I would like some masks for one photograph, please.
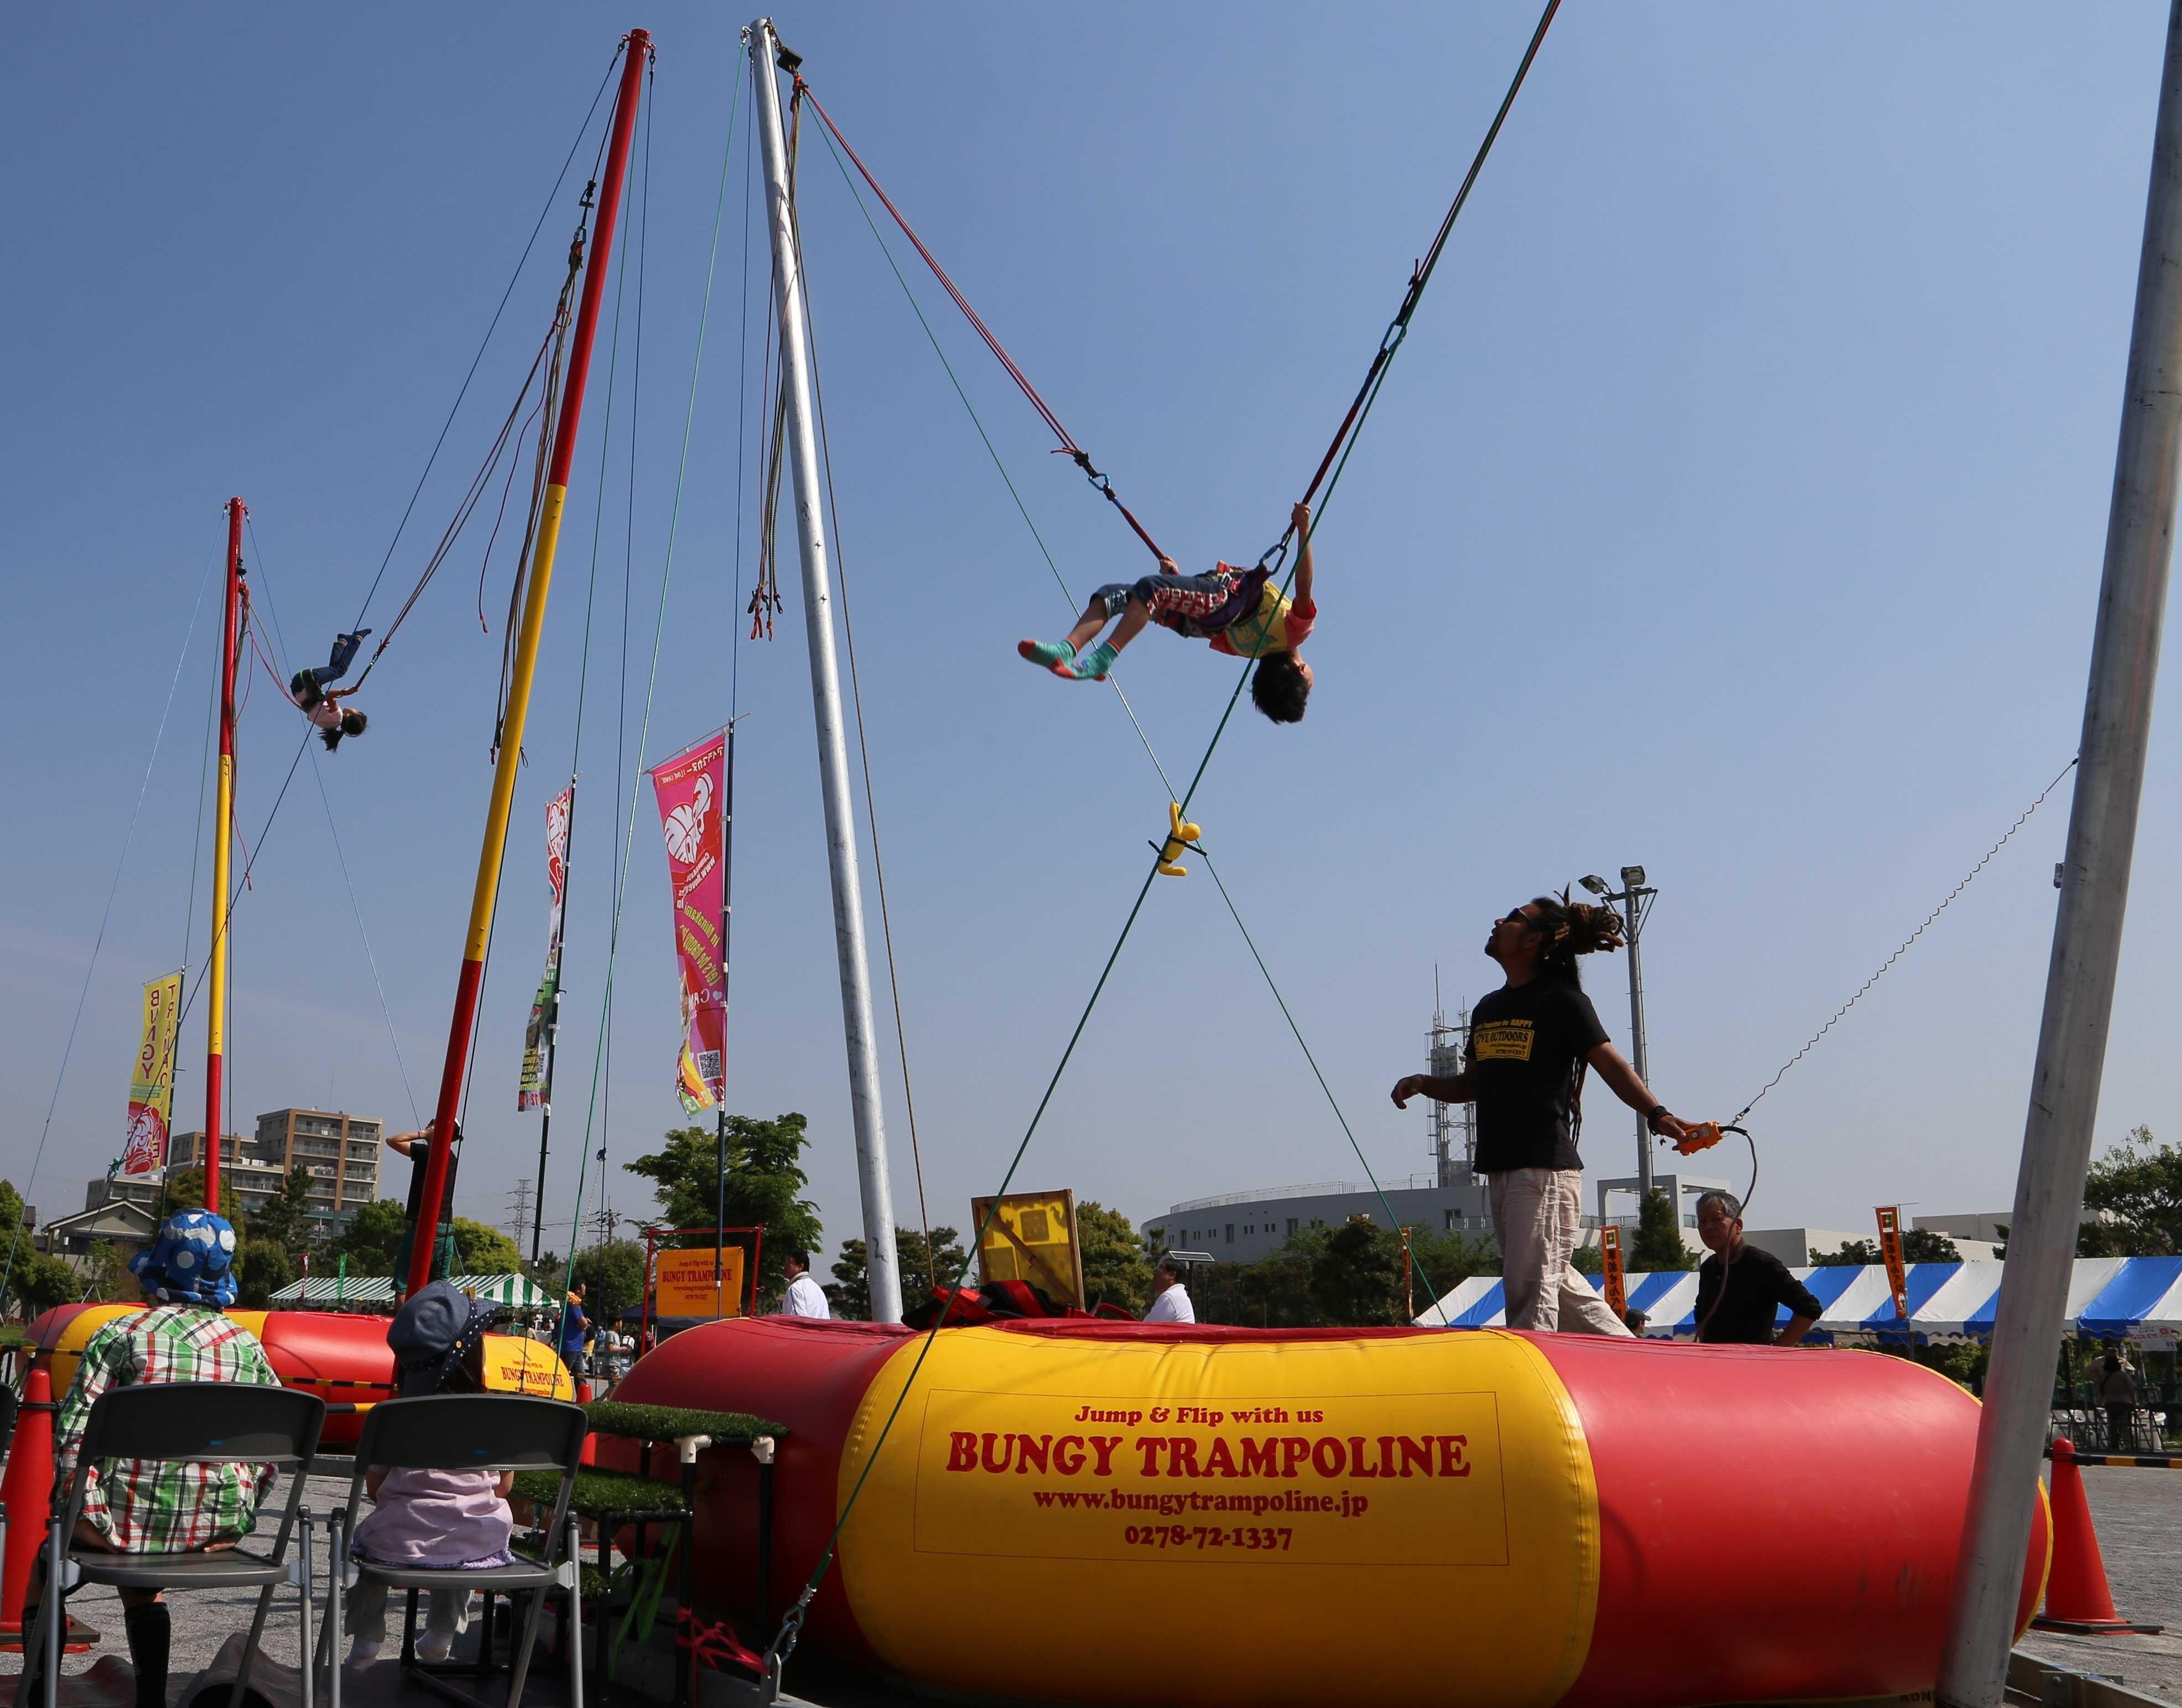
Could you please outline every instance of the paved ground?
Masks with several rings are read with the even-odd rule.
[[[2091,1467],[2082,1473],[2116,1609],[2125,1618],[2166,1623],[2169,1629],[2161,1636],[2075,1637],[2033,1630],[2020,1646],[2035,1655],[2089,1672],[2118,1678],[2130,1689],[2182,1705],[2182,1470]]]
[[[2080,1638],[2033,1631],[2021,1646],[2039,1655],[2090,1672],[2118,1678],[2133,1689],[2182,1705],[2182,1472],[2097,1467],[2083,1473],[2115,1602],[2123,1616],[2167,1622],[2170,1631],[2159,1637]],[[207,1664],[230,1633],[247,1628],[255,1594],[208,1593],[173,1599],[173,1679],[177,1687]],[[71,1600],[75,1616],[106,1634],[94,1655],[71,1658],[64,1671],[70,1675],[83,1672],[99,1654],[125,1655],[119,1607],[111,1591],[89,1589]],[[295,1598],[277,1591],[266,1652],[292,1666],[298,1654]],[[305,1503],[321,1517],[346,1498],[347,1482],[313,1478]],[[826,1700],[872,1702],[874,1697],[842,1683],[810,1680]],[[0,1677],[9,1686],[19,1663],[13,1655],[0,1660]],[[322,1536],[315,1559],[322,1583],[324,1563]]]

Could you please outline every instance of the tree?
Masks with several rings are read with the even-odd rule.
[[[1587,1276],[1603,1274],[1603,1249],[1597,1245],[1582,1244],[1576,1246],[1571,1252],[1570,1265],[1578,1273]]]
[[[1875,1264],[1883,1261],[1881,1253],[1875,1241],[1858,1239],[1842,1242],[1837,1250],[1831,1252],[1813,1252],[1811,1258],[1812,1267],[1852,1267]]]
[[[403,1201],[384,1198],[359,1206],[344,1231],[331,1242],[328,1254],[330,1259],[347,1258],[349,1274],[354,1277],[392,1277],[395,1262],[409,1225],[408,1212]]]
[[[1088,1200],[1076,1206],[1076,1221],[1086,1304],[1094,1308],[1102,1301],[1122,1306],[1133,1314],[1140,1314],[1150,1302],[1153,1268],[1127,1216]]]
[[[290,1258],[300,1258],[304,1253],[313,1253],[322,1244],[322,1230],[309,1210],[308,1197],[313,1176],[300,1164],[289,1172],[280,1191],[248,1217],[247,1234],[251,1242],[264,1242]]]
[[[1640,1203],[1637,1234],[1626,1256],[1625,1267],[1629,1273],[1686,1272],[1697,1267],[1685,1242],[1674,1202],[1664,1190],[1654,1189]]]
[[[1489,1238],[1452,1232],[1436,1234],[1428,1229],[1416,1229],[1410,1237],[1414,1294],[1418,1314],[1434,1323],[1438,1320],[1432,1307],[1434,1301],[1472,1276],[1499,1274],[1502,1266],[1498,1245]]]
[[[1323,1251],[1313,1267],[1309,1284],[1311,1299],[1331,1327],[1388,1326],[1403,1322],[1398,1238],[1377,1226],[1366,1216],[1355,1216],[1327,1236]]]
[[[1936,1230],[1913,1227],[1902,1234],[1902,1255],[1906,1262],[1952,1262],[1961,1261],[1960,1250],[1943,1234]]]
[[[7,1301],[31,1316],[59,1304],[77,1300],[82,1289],[81,1278],[62,1260],[36,1250],[32,1242],[32,1229],[28,1211],[12,1182],[0,1179],[0,1267],[6,1273]]]
[[[261,1308],[270,1305],[274,1295],[298,1279],[298,1267],[281,1245],[261,1236],[245,1244],[236,1267],[237,1304],[247,1308]]]
[[[823,1232],[817,1206],[800,1195],[808,1184],[799,1157],[809,1142],[805,1116],[790,1112],[768,1122],[737,1115],[725,1117],[727,1171],[722,1194],[714,1129],[701,1126],[667,1130],[663,1149],[626,1165],[629,1171],[651,1179],[667,1225],[676,1227],[754,1227],[762,1230],[758,1291],[777,1295],[785,1286],[780,1262],[785,1250],[819,1250]]]
[[[102,1239],[93,1243],[88,1282],[91,1296],[100,1303],[131,1303],[142,1297],[142,1289],[117,1242]]]
[[[201,1167],[168,1172],[159,1198],[155,1201],[154,1217],[158,1221],[183,1210],[203,1206],[205,1197],[204,1172]],[[242,1213],[230,1174],[222,1173],[219,1213],[235,1228],[240,1247],[247,1218]]]
[[[830,1267],[836,1281],[825,1289],[833,1314],[839,1319],[861,1321],[870,1319],[867,1243],[859,1237],[844,1240],[841,1251]]]
[[[84,1291],[84,1284],[75,1270],[60,1258],[33,1249],[26,1237],[15,1252],[8,1282],[8,1297],[28,1315],[34,1316],[58,1305],[76,1301]]]
[[[961,1284],[967,1278],[968,1261],[955,1228],[942,1226],[931,1229],[931,1262],[928,1262],[923,1230],[897,1227],[895,1232],[896,1252],[905,1313],[930,1300],[933,1286]],[[839,1257],[830,1266],[836,1282],[826,1289],[834,1314],[847,1320],[867,1320],[870,1316],[866,1241],[854,1237],[844,1242]]]
[[[456,1250],[456,1262],[458,1272],[467,1275],[514,1274],[521,1273],[521,1253],[512,1239],[502,1231],[458,1216],[451,1219],[451,1231]]]
[[[2085,1210],[2097,1213],[2080,1226],[2077,1251],[2083,1256],[2165,1256],[2182,1252],[2182,1150],[2157,1142],[2150,1128],[2140,1125],[2132,1129],[2123,1145],[2110,1148],[2103,1158],[2091,1164],[2086,1174],[2083,1199]]]
[[[569,1279],[585,1287],[584,1314],[595,1324],[617,1323],[623,1312],[642,1304],[645,1287],[645,1247],[640,1242],[617,1239],[578,1252]],[[561,1276],[557,1273],[544,1283],[559,1296]]]

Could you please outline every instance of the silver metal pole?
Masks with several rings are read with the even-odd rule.
[[[1626,885],[1626,934],[1631,1018],[1631,1064],[1639,1080],[1649,1085],[1639,945],[1642,912],[1641,885]],[[1652,1136],[1648,1121],[1641,1112],[1636,1117],[1638,1179],[1641,1205],[1653,1190],[1653,1164]],[[1679,1228],[1680,1206],[1676,1206],[1676,1225]]]
[[[783,389],[785,396],[811,679],[872,1320],[900,1321],[900,1296],[853,809],[850,797],[806,356],[806,313],[789,199],[786,152],[775,71],[778,42],[769,19],[760,19],[746,31],[757,97],[773,253]]]
[[[2174,0],[2168,21],[2114,485],[2065,864],[2013,1212],[1971,1485],[1969,1511],[1938,1684],[1938,1700],[1958,1708],[1998,1708],[2013,1631],[2105,1054],[2145,764],[2177,504],[2178,454],[2182,452],[2182,0]]]

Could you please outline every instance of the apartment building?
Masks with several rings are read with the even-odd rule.
[[[231,1133],[222,1137],[219,1162],[225,1191],[231,1192],[235,1207],[245,1216],[256,1212],[284,1188],[285,1167],[261,1160],[251,1141]],[[134,1180],[93,1181],[88,1186],[86,1205],[125,1198],[148,1206],[161,1195],[160,1178],[148,1175]],[[171,1134],[168,1152],[169,1170],[203,1167],[206,1158],[205,1134],[200,1129]]]
[[[259,1116],[254,1150],[257,1157],[285,1173],[298,1166],[307,1169],[312,1182],[307,1201],[309,1212],[330,1233],[339,1232],[360,1206],[377,1198],[379,1159],[383,1152],[383,1124],[379,1120],[309,1108],[285,1108]]]
[[[291,1169],[303,1167],[311,1179],[306,1206],[327,1235],[340,1233],[358,1207],[378,1196],[379,1158],[383,1152],[383,1123],[380,1120],[310,1108],[290,1107],[260,1115],[253,1136],[224,1134],[221,1142],[221,1168],[241,1212],[250,1214],[281,1190]],[[169,1145],[169,1167],[202,1167],[207,1151],[202,1131],[174,1134]]]

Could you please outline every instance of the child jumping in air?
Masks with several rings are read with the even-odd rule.
[[[1299,544],[1293,599],[1283,596],[1267,568],[1245,569],[1221,562],[1210,575],[1182,576],[1172,559],[1160,557],[1160,574],[1101,587],[1092,595],[1081,619],[1066,639],[1051,644],[1026,639],[1018,645],[1019,655],[1066,679],[1104,680],[1116,655],[1150,622],[1190,638],[1207,638],[1215,652],[1258,661],[1249,684],[1254,704],[1277,724],[1301,721],[1313,681],[1313,670],[1299,656],[1299,647],[1315,626],[1310,506],[1298,502],[1291,517]],[[1084,650],[1110,622],[1119,618],[1110,638]]]
[[[373,1467],[365,1475],[374,1509],[355,1527],[352,1551],[361,1558],[411,1569],[484,1569],[511,1563],[512,1511],[507,1503],[512,1472]],[[407,1300],[390,1327],[386,1339],[395,1355],[398,1390],[404,1398],[432,1394],[486,1393],[483,1361],[485,1333],[503,1307],[470,1298],[443,1279],[432,1283]],[[345,1665],[358,1671],[376,1661],[385,1638],[386,1584],[367,1578],[354,1589],[347,1605],[352,1644]],[[425,1629],[417,1640],[418,1656],[429,1662],[445,1661],[467,1613],[468,1589],[432,1589]]]
[[[337,635],[327,666],[298,671],[290,683],[291,696],[320,735],[327,751],[335,751],[344,736],[361,735],[368,723],[362,711],[342,708],[338,702],[355,689],[332,690],[328,686],[346,674],[369,629]]]

